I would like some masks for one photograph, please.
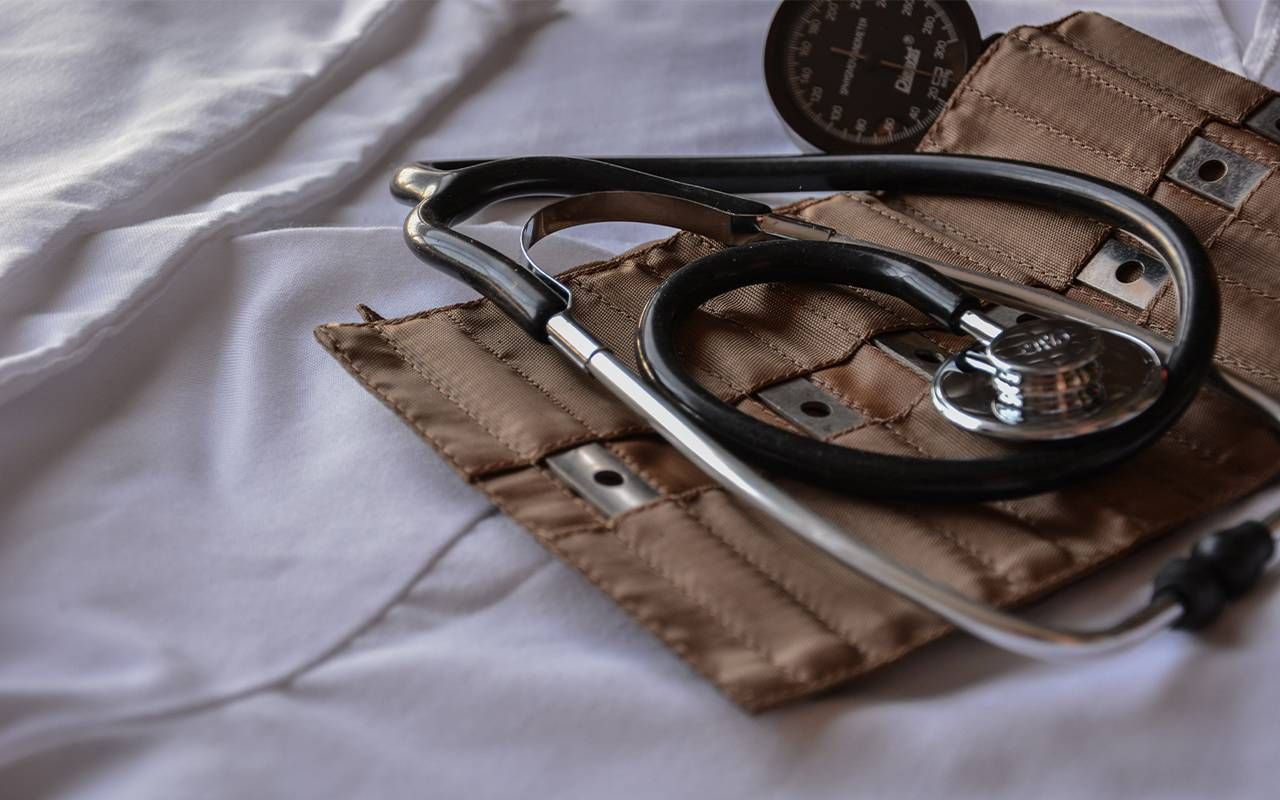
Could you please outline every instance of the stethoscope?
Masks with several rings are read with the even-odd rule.
[[[947,154],[594,160],[553,156],[406,165],[393,178],[392,193],[416,206],[405,222],[406,241],[419,258],[473,286],[538,341],[548,342],[610,391],[726,490],[838,562],[1000,648],[1041,659],[1114,652],[1169,628],[1201,628],[1255,584],[1275,555],[1280,512],[1211,534],[1159,571],[1148,605],[1107,628],[1071,631],[1038,624],[965,597],[886,556],[793,499],[746,462],[848,493],[899,501],[979,501],[1045,492],[1112,466],[1153,443],[1181,416],[1205,380],[1218,381],[1263,410],[1280,428],[1280,404],[1239,376],[1212,366],[1220,313],[1215,278],[1204,249],[1181,220],[1143,195],[1084,175],[1021,162]],[[906,301],[949,330],[976,342],[938,368],[930,391],[934,406],[964,430],[1030,444],[1001,459],[939,461],[857,451],[808,438],[761,422],[718,400],[685,370],[676,351],[676,332],[698,305],[729,291],[757,283],[830,283],[882,292]],[[870,189],[983,197],[1029,203],[1100,219],[1140,239],[1166,261],[1181,311],[1171,343],[1053,293],[873,246],[728,192],[808,192]],[[638,330],[638,359],[645,376],[637,375],[573,318],[571,289],[537,266],[530,252],[541,239],[574,226],[608,221],[655,223],[699,233],[726,246],[677,270],[652,295]],[[453,229],[453,225],[497,201],[527,195],[568,195],[536,211],[522,232],[523,265]],[[985,313],[979,297],[1036,314],[1036,319],[1004,325]]]

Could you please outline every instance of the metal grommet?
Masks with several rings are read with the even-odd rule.
[[[995,305],[986,309],[986,316],[1004,328],[1009,328],[1016,324],[1041,318],[1041,314],[1007,306]]]
[[[1143,247],[1131,244],[1117,237],[1112,237],[1104,242],[1098,251],[1077,276],[1078,281],[1137,308],[1144,310],[1168,281],[1168,270],[1163,260]]]
[[[1280,97],[1273,97],[1245,121],[1245,125],[1251,130],[1276,143],[1280,143]]]
[[[926,379],[932,379],[940,366],[945,362],[949,354],[939,349],[937,344],[915,331],[898,332],[882,334],[871,340],[881,351]]]
[[[595,507],[607,517],[614,517],[659,497],[658,493],[619,458],[601,444],[590,443],[546,458],[547,465],[556,476],[577,494]]]
[[[846,406],[841,400],[806,378],[801,377],[778,384],[757,392],[757,397],[768,407],[784,419],[816,438],[824,440],[862,424],[863,419],[860,414]]]
[[[1238,208],[1270,170],[1268,166],[1251,160],[1229,149],[1201,137],[1196,137],[1169,170],[1167,176],[1170,180],[1196,193],[1234,209]]]

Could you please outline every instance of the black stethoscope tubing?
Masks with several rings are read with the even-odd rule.
[[[759,420],[726,403],[698,384],[682,363],[675,346],[683,323],[701,304],[734,289],[761,283],[823,282],[868,288],[897,296],[954,328],[955,308],[934,302],[946,289],[923,293],[915,289],[922,283],[954,285],[922,263],[904,256],[846,244],[794,241],[753,244],[723,250],[683,266],[657,288],[644,315],[638,337],[640,361],[645,373],[706,430],[760,467],[846,493],[891,500],[919,502],[959,502],[1008,498],[1048,491],[1091,476],[1149,446],[1182,415],[1210,371],[1219,322],[1217,285],[1203,247],[1181,220],[1145,197],[1120,186],[1045,167],[984,159],[939,156],[843,157],[841,182],[855,180],[891,190],[971,195],[1032,202],[1106,220],[1151,244],[1170,266],[1180,307],[1174,342],[1166,362],[1166,386],[1159,400],[1144,413],[1118,428],[1059,443],[1040,443],[997,458],[931,459],[860,451],[802,436]]]
[[[1212,533],[1197,544],[1190,557],[1172,560],[1157,576],[1151,601],[1115,624],[1083,631],[1036,624],[973,600],[927,578],[834,526],[758,475],[678,406],[633,373],[572,317],[570,288],[530,264],[521,264],[454,229],[453,223],[494,201],[530,194],[576,194],[608,191],[655,193],[707,206],[715,211],[694,222],[722,234],[726,245],[755,241],[796,224],[773,215],[768,206],[717,190],[762,192],[888,189],[909,192],[972,195],[1031,203],[1095,216],[1141,238],[1165,258],[1181,308],[1167,362],[1169,384],[1159,400],[1133,420],[1108,433],[1089,437],[1082,443],[1131,455],[1176,421],[1210,371],[1219,315],[1215,280],[1206,255],[1189,229],[1171,213],[1138,193],[1082,175],[1024,163],[959,156],[910,155],[882,157],[627,159],[626,166],[564,157],[529,157],[470,165],[410,164],[393,178],[393,194],[416,204],[403,229],[410,249],[427,262],[477,288],[538,341],[548,341],[651,423],[661,434],[736,497],[845,566],[1000,647],[1031,656],[1053,658],[1095,654],[1130,646],[1168,627],[1201,628],[1256,582],[1273,558],[1280,514]],[[772,258],[753,267],[755,255],[773,255],[753,246],[739,246],[711,258],[733,258],[746,265],[742,270],[723,270],[715,261],[695,261],[660,289],[647,326],[654,334],[659,316],[673,329],[702,292],[706,297],[768,277],[777,264]],[[908,257],[887,253],[881,262],[863,252],[861,266],[888,287],[906,295],[908,282],[925,287],[934,278]],[[941,291],[914,299],[945,321],[945,307],[929,307],[949,291],[943,283],[932,284]],[[1033,295],[1039,290],[1009,286],[996,294]],[[663,177],[654,171],[698,182],[700,187]],[[1063,457],[1068,462],[1080,452],[1079,441]],[[812,277],[831,274],[820,260]],[[1050,307],[1067,302],[1050,294]],[[960,496],[973,501],[970,484]]]
[[[980,501],[1039,493],[1091,476],[1149,446],[1182,415],[1210,371],[1220,316],[1216,281],[1204,249],[1183,221],[1147,197],[1117,185],[1060,169],[1006,160],[950,155],[880,155],[694,159],[623,159],[616,163],[558,157],[529,157],[487,162],[459,162],[430,164],[444,177],[419,209],[424,219],[437,225],[437,250],[460,259],[455,272],[499,303],[532,334],[542,339],[546,318],[567,307],[568,299],[547,281],[449,228],[452,222],[500,198],[530,194],[567,194],[610,189],[672,194],[743,218],[772,213],[766,205],[721,190],[760,192],[865,189],[981,197],[1020,202],[1100,219],[1136,236],[1153,248],[1168,264],[1180,311],[1166,365],[1166,388],[1152,407],[1118,428],[1061,443],[1036,443],[999,458],[942,460],[862,452],[797,435],[744,414],[701,387],[680,362],[675,345],[681,324],[699,305],[734,288],[766,282],[833,282],[895,294],[953,326],[955,309],[930,303],[943,296],[969,296],[924,264],[905,255],[852,244],[788,241],[729,247],[678,270],[655,291],[638,332],[640,362],[650,378],[693,419],[736,452],[763,467],[847,493],[914,502]],[[935,287],[931,294],[912,290],[923,285]]]

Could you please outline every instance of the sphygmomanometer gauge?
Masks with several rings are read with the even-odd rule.
[[[811,146],[828,153],[900,152],[912,150],[940,114],[955,86],[978,57],[984,44],[969,4],[959,0],[787,0],[776,12],[767,37],[763,62],[769,92],[782,119],[793,132]]]

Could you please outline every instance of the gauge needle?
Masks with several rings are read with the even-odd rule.
[[[885,60],[880,60],[878,64],[900,70],[906,69],[905,65],[892,62]],[[921,76],[932,77],[933,73],[915,69],[909,70]]]
[[[861,60],[867,60],[867,56],[858,54],[851,51],[835,47],[831,47],[830,50],[834,53]]]
[[[851,51],[835,47],[830,47],[831,52],[864,61],[868,60],[868,56],[855,53]],[[888,67],[899,70],[906,69],[905,65],[892,62],[885,60],[879,60],[879,65]],[[915,69],[910,70],[925,77],[931,77],[933,73]]]

